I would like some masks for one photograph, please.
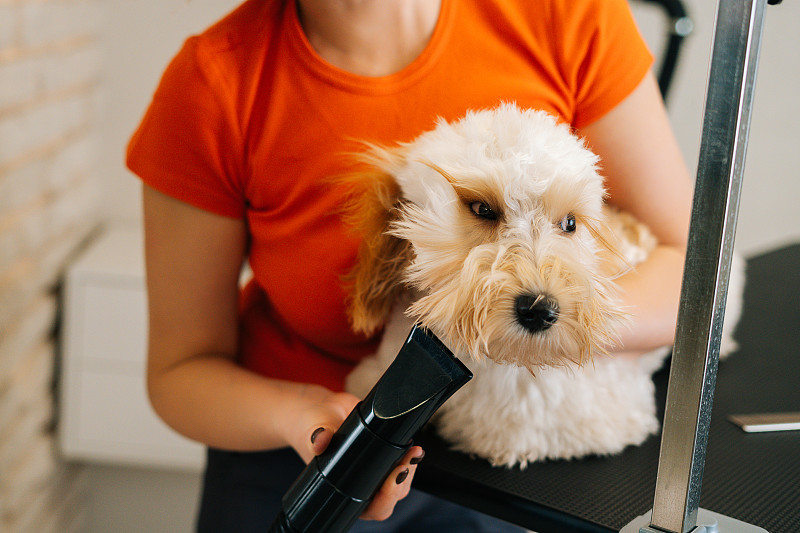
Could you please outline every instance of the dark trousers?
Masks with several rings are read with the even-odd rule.
[[[305,466],[294,451],[289,449],[251,453],[231,452],[209,449],[197,528],[198,533],[245,533],[266,531],[280,511],[281,497]],[[412,489],[410,495],[399,502],[391,518],[382,522],[359,520],[350,531],[356,533],[441,533],[445,531],[463,533],[521,533],[522,529],[504,522]]]

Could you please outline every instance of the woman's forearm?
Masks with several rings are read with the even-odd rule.
[[[213,447],[243,451],[261,450],[292,446],[308,459],[313,455],[311,444],[305,442],[306,438],[323,419],[340,420],[348,413],[348,401],[320,386],[271,379],[261,376],[239,366],[231,359],[217,355],[199,355],[183,359],[172,367],[148,372],[148,390],[151,402],[158,415],[172,428],[187,437]],[[320,417],[320,411],[331,411]]]
[[[683,250],[673,247],[660,245],[653,250],[648,259],[617,280],[622,296],[622,306],[632,315],[630,326],[622,329],[620,337],[620,346],[614,350],[623,353],[639,353],[673,343],[685,256]]]
[[[280,433],[281,424],[279,419],[288,408],[295,396],[300,396],[302,387],[263,378],[238,366],[230,359],[217,355],[200,355],[184,359],[169,368],[148,373],[148,391],[152,405],[161,418],[171,427],[185,436],[213,447],[236,450],[250,450],[278,448],[288,444],[285,436]]]

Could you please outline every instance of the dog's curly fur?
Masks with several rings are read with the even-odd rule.
[[[436,418],[437,430],[457,448],[486,458],[495,464],[522,464],[544,458],[569,458],[594,453],[613,453],[658,431],[651,374],[660,366],[668,347],[636,360],[608,356],[627,320],[613,279],[644,260],[657,243],[650,231],[630,215],[606,205],[603,179],[598,171],[598,158],[569,129],[544,112],[520,109],[511,104],[472,113],[453,123],[442,121],[412,142],[391,148],[371,146],[361,158],[371,169],[348,179],[354,197],[346,216],[364,238],[356,267],[349,277],[353,328],[370,334],[387,324],[379,353],[361,363],[348,377],[347,389],[360,396],[367,392],[393,359],[414,321],[434,331],[474,372],[475,378],[442,407]],[[736,321],[739,309],[728,310],[729,324]],[[732,294],[741,282],[732,280]]]

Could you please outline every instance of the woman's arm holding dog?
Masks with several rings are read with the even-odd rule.
[[[149,316],[148,392],[152,405],[162,419],[181,434],[214,447],[238,450],[260,450],[292,446],[306,463],[326,447],[333,433],[358,401],[353,395],[332,392],[320,386],[269,379],[242,368],[234,360],[238,344],[237,306],[238,302],[238,279],[246,246],[244,221],[213,214],[188,205],[145,186],[143,192]],[[421,448],[414,447],[390,476],[366,512],[364,518],[382,519],[390,514],[396,502],[407,494],[415,468],[410,459],[421,456]],[[404,483],[394,483],[398,475],[406,469],[410,470]]]
[[[609,194],[609,202],[632,214],[651,229],[660,243],[645,262],[617,280],[623,292],[624,304],[634,315],[633,327],[623,332],[621,353],[639,353],[673,342],[685,255],[692,198],[692,186],[688,171],[674,136],[654,77],[649,73],[639,86],[624,101],[603,117],[581,130],[590,148],[599,155]]]

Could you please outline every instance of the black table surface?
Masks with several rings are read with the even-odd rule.
[[[730,414],[800,411],[800,243],[748,259],[743,315],[734,334],[740,348],[719,366],[700,502],[701,507],[763,528],[772,533],[800,533],[800,431],[757,433],[745,433],[726,419]],[[618,455],[567,461],[547,461],[530,465],[526,469],[493,467],[487,462],[452,450],[430,430],[424,430],[417,440],[426,450],[426,457],[415,477],[414,486],[435,495],[531,529],[539,533],[602,532],[616,531],[652,508],[661,436],[653,436],[639,447],[629,447]],[[660,418],[663,414],[669,369],[663,369],[655,375]]]

